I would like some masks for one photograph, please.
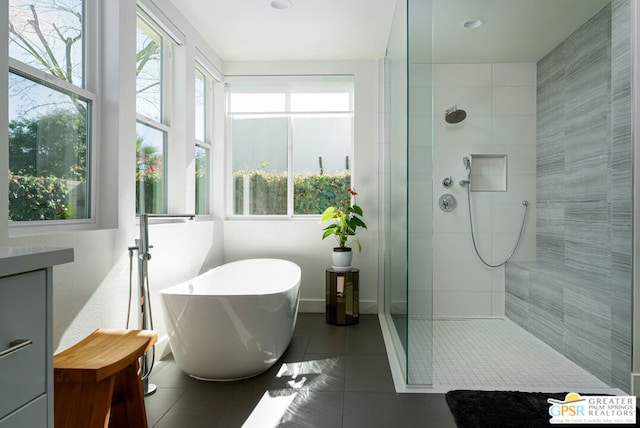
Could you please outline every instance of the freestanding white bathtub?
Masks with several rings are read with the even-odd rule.
[[[185,282],[160,291],[165,323],[171,349],[177,364],[183,371],[195,378],[205,380],[235,380],[250,377],[266,371],[281,357],[291,340],[297,317],[301,271],[300,267],[293,262],[277,259],[249,259],[222,265]]]

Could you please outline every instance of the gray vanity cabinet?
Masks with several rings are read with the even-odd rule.
[[[53,354],[52,331],[52,265],[73,261],[73,251],[69,249],[20,249],[0,247],[0,428],[53,427],[53,373],[52,358]]]

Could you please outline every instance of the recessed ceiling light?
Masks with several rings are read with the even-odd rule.
[[[469,19],[465,20],[462,24],[462,27],[466,29],[475,29],[485,24],[486,20],[479,18],[471,18],[473,19]]]
[[[293,6],[293,3],[289,0],[272,0],[270,4],[272,8],[279,10],[283,10],[289,8]]]

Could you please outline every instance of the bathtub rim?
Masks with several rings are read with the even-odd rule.
[[[224,263],[199,274],[191,278],[157,291],[161,295],[166,295],[188,297],[207,297],[214,298],[234,296],[234,297],[249,296],[265,296],[281,294],[298,287],[298,297],[299,295],[299,288],[301,284],[302,274],[302,269],[298,264],[288,259],[261,257],[242,259]],[[285,262],[297,268],[295,279],[289,287],[275,291],[232,294],[217,293],[189,292],[188,289],[189,284],[195,279],[230,265],[245,263],[258,260],[265,261],[270,261]]]

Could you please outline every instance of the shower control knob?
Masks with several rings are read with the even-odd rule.
[[[451,176],[450,176],[443,178],[442,184],[445,188],[449,188],[453,186],[453,180]]]
[[[446,212],[448,212],[452,211],[456,208],[457,204],[456,198],[451,194],[443,194],[439,199],[439,205],[442,210]]]

